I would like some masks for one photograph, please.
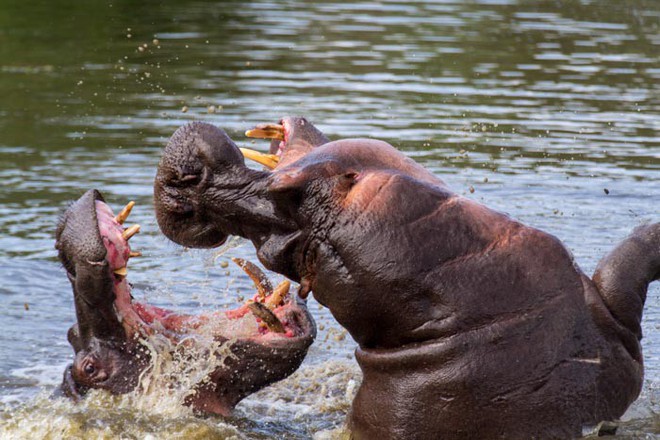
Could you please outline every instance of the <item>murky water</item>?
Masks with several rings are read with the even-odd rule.
[[[232,306],[253,290],[238,268],[221,268],[230,255],[255,259],[250,245],[237,240],[227,251],[187,251],[168,242],[159,232],[153,214],[151,186],[162,145],[177,127],[188,120],[205,120],[223,127],[242,145],[251,144],[241,134],[249,126],[290,114],[305,114],[332,138],[366,136],[387,140],[438,174],[459,192],[562,238],[588,274],[611,245],[644,220],[660,221],[660,3],[656,1],[525,1],[499,0],[354,3],[285,1],[203,3],[178,1],[167,6],[124,1],[29,4],[0,0],[0,413],[0,438],[301,438],[337,436],[360,376],[351,354],[355,345],[316,302],[309,303],[322,330],[301,370],[292,377],[241,402],[234,419],[200,418],[164,399],[130,396],[113,398],[98,392],[81,405],[47,398],[72,355],[65,333],[74,320],[71,289],[54,256],[53,233],[58,213],[88,188],[99,188],[115,208],[134,198],[138,204],[131,219],[143,226],[133,245],[147,256],[130,264],[136,296],[156,304],[194,311]],[[641,398],[630,411],[620,437],[653,438],[660,433],[660,284],[650,288],[644,317],[646,384]]]

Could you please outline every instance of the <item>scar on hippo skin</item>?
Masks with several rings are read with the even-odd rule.
[[[359,345],[355,356],[364,376],[347,420],[352,435],[358,439],[530,439],[578,438],[584,428],[620,417],[639,394],[643,380],[640,321],[648,285],[660,275],[660,223],[639,226],[601,261],[593,278],[586,277],[557,238],[453,193],[444,182],[385,142],[365,139],[326,140],[305,118],[285,118],[257,134],[276,137],[269,152],[270,169],[257,171],[246,167],[235,143],[221,130],[209,124],[191,123],[178,129],[165,147],[154,185],[157,218],[163,233],[175,242],[193,247],[214,247],[216,238],[234,234],[251,240],[263,265],[301,283],[301,296],[311,291]],[[205,184],[183,184],[176,180],[193,163]],[[183,215],[175,206],[182,200],[192,208]],[[196,231],[213,231],[210,237]]]
[[[192,387],[184,402],[197,411],[228,415],[242,398],[293,373],[300,365],[316,334],[315,324],[303,301],[297,300],[289,294],[290,283],[286,280],[274,289],[267,278],[256,265],[242,260],[236,262],[254,281],[259,292],[246,304],[234,310],[207,312],[195,316],[180,314],[133,300],[126,276],[129,258],[139,257],[141,253],[131,250],[127,241],[140,230],[138,225],[123,227],[133,205],[131,201],[116,217],[97,190],[89,190],[65,212],[56,231],[56,247],[73,289],[77,323],[68,331],[68,339],[75,352],[74,362],[65,369],[63,381],[58,393],[80,401],[89,389],[103,389],[115,394],[128,393],[137,388],[142,374],[151,368],[152,354],[140,340],[158,336],[161,343],[153,347],[162,347],[165,338],[171,343],[170,348],[152,348],[158,356],[160,350],[176,350],[180,356],[194,355],[190,343],[207,335],[214,343],[228,344],[228,355],[219,365],[209,364],[209,375]],[[236,335],[231,323],[239,320],[245,329]]]

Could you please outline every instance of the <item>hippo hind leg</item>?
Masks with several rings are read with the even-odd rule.
[[[660,279],[660,223],[642,225],[638,227],[599,262],[593,276],[593,280],[597,286],[604,301],[614,318],[636,335],[639,340],[642,336],[641,325],[642,313],[648,287],[652,281]]]

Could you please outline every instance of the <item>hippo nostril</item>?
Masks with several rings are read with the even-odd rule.
[[[200,182],[201,178],[202,177],[198,174],[187,174],[182,176],[178,179],[176,183],[180,184],[194,185]]]
[[[84,370],[85,374],[90,375],[94,374],[94,373],[96,370],[93,364],[87,364],[86,366],[85,364]]]
[[[177,204],[177,213],[183,216],[190,217],[194,214],[194,209],[193,205],[189,203],[184,202],[182,203]]]

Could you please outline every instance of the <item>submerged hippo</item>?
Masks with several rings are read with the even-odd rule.
[[[643,376],[640,322],[648,284],[660,277],[660,223],[640,226],[600,262],[592,279],[584,274],[558,239],[452,192],[440,179],[383,141],[352,139],[330,142],[303,118],[286,118],[279,124],[264,125],[248,132],[250,136],[274,139],[269,156],[246,153],[275,169],[260,171],[246,168],[242,152],[222,130],[206,123],[192,123],[177,129],[165,148],[155,180],[155,201],[158,224],[171,240],[191,248],[220,246],[230,234],[245,237],[255,245],[259,259],[267,267],[301,283],[299,294],[305,296],[311,291],[360,345],[355,354],[364,376],[350,413],[347,425],[356,439],[385,439],[566,438],[580,436],[584,427],[620,417],[641,391]]]
[[[62,392],[76,400],[90,388],[104,389],[116,394],[126,393],[138,386],[142,374],[150,367],[155,344],[147,344],[142,341],[162,341],[156,348],[169,349],[184,357],[206,340],[212,340],[206,350],[222,350],[223,362],[211,366],[211,372],[191,389],[185,403],[200,411],[228,415],[242,398],[274,382],[285,378],[298,368],[315,336],[316,327],[304,303],[288,296],[288,283],[284,284],[274,291],[265,276],[249,262],[238,261],[257,282],[260,293],[253,301],[235,310],[204,313],[196,316],[181,314],[133,301],[126,273],[128,258],[140,255],[130,250],[128,239],[140,229],[137,225],[127,228],[122,227],[132,205],[115,216],[98,191],[90,190],[65,212],[56,232],[56,247],[73,289],[77,323],[69,331],[69,340],[75,351],[74,363],[65,370]],[[201,352],[212,359],[214,353]],[[169,344],[162,344],[164,338]]]

